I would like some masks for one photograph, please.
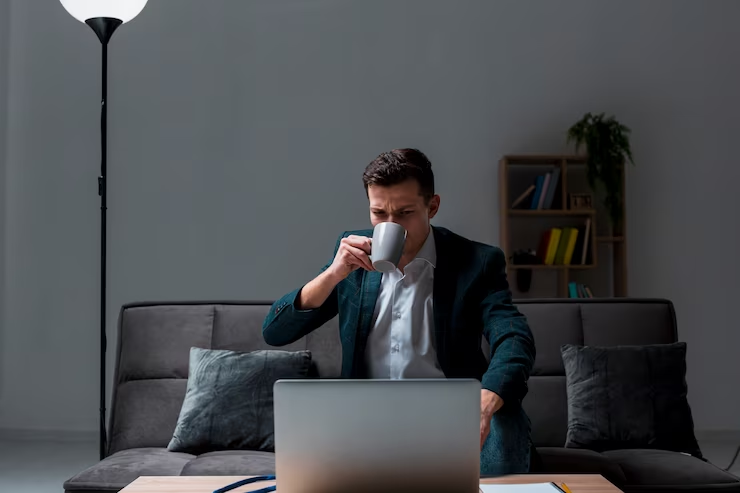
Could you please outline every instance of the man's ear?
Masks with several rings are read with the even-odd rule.
[[[428,216],[431,220],[437,213],[439,209],[440,203],[440,195],[435,195],[430,198],[428,205]]]

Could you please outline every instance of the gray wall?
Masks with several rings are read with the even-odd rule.
[[[6,279],[5,272],[5,235],[6,197],[6,175],[5,171],[6,151],[7,119],[7,106],[8,92],[7,88],[8,72],[9,35],[10,31],[9,14],[10,3],[0,1],[0,355],[2,355],[2,349],[5,345],[4,337],[4,323],[5,313],[4,304],[5,283]],[[3,395],[2,383],[5,372],[4,360],[0,358],[0,396]]]
[[[565,152],[564,130],[586,111],[608,111],[633,128],[637,167],[628,171],[630,294],[671,298],[676,302],[682,338],[690,343],[690,397],[699,429],[740,429],[740,393],[735,390],[740,363],[734,354],[739,341],[733,301],[739,296],[738,260],[736,133],[740,68],[736,61],[740,4],[731,1],[561,2],[280,0],[226,1],[153,0],[139,17],[116,33],[110,46],[110,331],[112,348],[117,307],[131,300],[201,298],[274,298],[310,279],[328,258],[338,233],[369,224],[360,177],[363,166],[380,151],[400,146],[419,146],[434,162],[443,207],[434,222],[490,244],[498,242],[497,161],[504,153]],[[98,166],[99,46],[91,30],[69,17],[58,2],[12,2],[7,177],[6,276],[0,405],[0,427],[78,430],[95,430],[97,413]]]

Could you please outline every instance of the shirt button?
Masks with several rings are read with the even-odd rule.
[[[394,314],[394,318],[399,319],[401,318],[401,313],[399,312],[395,312]]]

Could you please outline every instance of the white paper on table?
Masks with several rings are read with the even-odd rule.
[[[561,493],[551,482],[546,482],[544,483],[516,484],[480,484],[479,487],[481,493]]]

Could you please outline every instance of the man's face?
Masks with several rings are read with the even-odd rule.
[[[429,203],[425,203],[424,198],[420,193],[418,182],[414,179],[409,179],[399,184],[386,187],[374,185],[368,186],[370,216],[373,227],[382,222],[394,222],[403,226],[408,231],[404,253],[417,253],[426,239],[429,232],[429,221],[438,211],[440,199],[438,195],[434,195],[429,201]]]

